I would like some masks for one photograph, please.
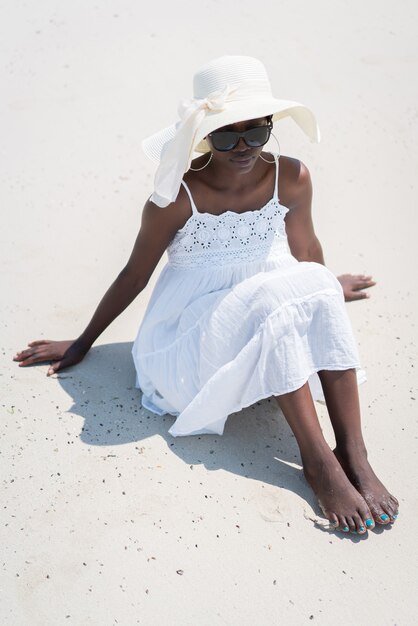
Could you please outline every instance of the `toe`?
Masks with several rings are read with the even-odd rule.
[[[339,525],[338,529],[345,533],[348,533],[350,529],[348,521],[344,516],[339,516]]]
[[[371,515],[365,517],[372,517],[376,524],[385,525],[390,523],[390,515],[380,503],[376,502],[368,502]]]
[[[381,501],[381,505],[383,516],[381,514],[381,519],[384,519],[385,523],[392,523],[395,521],[398,514],[398,508],[394,500],[393,502],[390,497]]]
[[[393,523],[396,519],[396,513],[397,509],[396,508],[391,506],[388,502],[385,502],[382,506],[384,513],[383,515],[388,517],[387,518],[389,519],[388,523]],[[384,518],[381,515],[382,519]]]
[[[358,507],[358,514],[359,518],[358,528],[362,527],[366,529],[366,530],[370,528],[374,527],[373,516],[365,501],[364,504]],[[364,531],[359,531],[360,532],[366,532]]]
[[[332,513],[328,515],[328,518],[331,524],[334,528],[338,528],[340,524],[340,523],[337,516],[333,513]]]
[[[387,503],[386,510],[387,514],[389,514],[391,521],[395,521],[397,518],[399,511],[398,512],[399,506],[399,505],[396,499],[391,496],[388,501]]]
[[[365,522],[360,515],[357,515],[353,517],[353,519],[356,524],[356,530],[359,534],[363,534],[367,532],[366,524]]]
[[[399,514],[399,510],[396,508],[395,512],[391,515],[391,517],[393,521],[397,521],[395,520],[397,519]]]

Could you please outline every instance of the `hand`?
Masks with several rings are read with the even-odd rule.
[[[363,290],[373,286],[377,283],[372,280],[372,276],[360,275],[345,274],[337,277],[342,286],[344,294],[345,302],[353,301],[371,297]]]
[[[28,344],[29,348],[19,352],[13,357],[13,360],[19,362],[19,367],[26,366],[47,361],[53,361],[46,375],[50,376],[58,371],[70,366],[76,364],[82,360],[89,349],[82,345],[78,340],[61,341],[39,340]]]

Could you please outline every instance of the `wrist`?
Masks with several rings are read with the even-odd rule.
[[[93,343],[93,341],[89,341],[87,338],[82,335],[79,336],[74,342],[74,346],[84,352],[87,353],[91,347]]]

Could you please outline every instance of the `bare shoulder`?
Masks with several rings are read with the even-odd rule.
[[[150,229],[159,231],[168,235],[172,238],[185,224],[189,218],[192,212],[189,199],[186,192],[182,185],[175,201],[171,203],[166,207],[160,207],[149,199],[145,203],[142,213],[142,228],[146,230]]]
[[[301,205],[305,205],[312,199],[312,186],[310,173],[306,165],[301,161],[292,157],[280,156],[280,163],[279,194],[282,203],[290,209],[294,209]]]
[[[146,285],[160,259],[179,229],[183,227],[190,215],[191,211],[186,192],[182,188],[175,201],[166,207],[160,207],[150,200],[146,201],[142,213],[141,226],[128,262],[125,268],[125,274],[132,275],[139,284]]]

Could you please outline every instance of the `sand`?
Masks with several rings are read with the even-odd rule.
[[[0,30],[0,105],[2,318],[1,405],[1,527],[0,622],[6,626],[115,625],[175,626],[305,624],[407,625],[416,623],[417,539],[417,292],[416,288],[418,51],[416,29],[418,13],[415,2],[284,2],[215,0],[139,3],[132,0],[102,3],[89,0],[64,3],[3,0]],[[19,370],[12,355],[32,339],[76,337],[85,326],[102,294],[126,262],[138,229],[142,207],[151,190],[154,167],[141,152],[140,139],[172,121],[179,98],[190,95],[190,76],[199,65],[224,53],[251,54],[265,61],[277,96],[306,102],[317,113],[323,139],[319,146],[309,144],[294,124],[284,121],[278,129],[282,153],[302,159],[310,168],[314,184],[314,218],[329,268],[336,272],[371,272],[378,282],[369,300],[347,305],[369,381],[361,388],[365,435],[374,468],[401,502],[399,520],[393,528],[377,529],[365,538],[326,532],[313,522],[321,513],[302,475],[296,443],[273,401],[265,401],[229,418],[225,435],[174,439],[166,433],[173,419],[152,415],[141,408],[129,351],[153,285],[104,333],[82,364],[54,378],[46,378],[47,365]],[[317,406],[329,444],[333,444],[324,406]]]

